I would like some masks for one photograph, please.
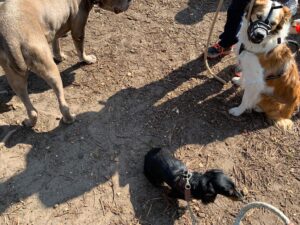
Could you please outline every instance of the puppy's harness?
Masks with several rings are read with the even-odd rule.
[[[278,71],[275,73],[267,74],[263,74],[265,75],[265,79],[266,81],[270,80],[274,80],[279,78],[284,74],[284,70],[282,67],[282,69]],[[295,46],[298,52],[299,48],[300,50],[300,45],[296,42],[292,40],[286,40],[286,42],[290,44]],[[250,52],[251,53],[256,54],[256,53],[246,49],[244,44],[242,43],[239,50],[239,55],[244,51]],[[281,44],[281,39],[279,37],[278,41],[278,44]],[[273,50],[273,48],[271,51],[266,54],[268,54]]]
[[[178,182],[177,180],[177,186],[178,190],[184,193],[184,197],[185,201],[189,202],[191,199],[191,189],[190,180],[192,176],[192,173],[190,171],[186,170],[180,175]]]
[[[190,205],[191,197],[191,187],[190,180],[192,176],[192,174],[190,171],[186,170],[180,175],[178,182],[177,180],[177,186],[178,190],[179,190],[184,193],[184,198],[187,203],[187,207],[191,216],[192,222],[193,225],[195,225],[197,224],[197,220],[191,209]]]

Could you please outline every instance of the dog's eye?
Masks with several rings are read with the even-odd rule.
[[[273,21],[271,22],[270,23],[271,26],[275,26],[276,24],[277,23]]]
[[[256,15],[258,20],[261,20],[262,19],[262,15],[256,14],[258,15]]]

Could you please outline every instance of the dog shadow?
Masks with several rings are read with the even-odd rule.
[[[192,25],[198,23],[202,21],[205,14],[212,12],[216,12],[215,11],[217,7],[217,2],[213,1],[205,0],[189,0],[187,4],[187,7],[179,12],[175,15],[175,19],[177,23],[185,25]],[[204,9],[205,6],[205,11]]]
[[[51,131],[43,133],[37,133],[30,129],[20,128],[7,143],[8,148],[20,143],[32,146],[26,157],[26,169],[0,183],[0,213],[4,212],[9,206],[35,194],[46,207],[52,207],[83,195],[94,188],[107,183],[119,183],[115,187],[124,187],[129,185],[130,198],[135,214],[141,224],[173,224],[178,215],[176,205],[166,210],[166,203],[162,199],[161,190],[154,188],[146,179],[143,174],[143,160],[146,153],[152,146],[167,146],[173,153],[181,146],[192,144],[206,145],[217,140],[221,141],[245,131],[251,131],[264,128],[267,126],[261,114],[245,114],[238,120],[231,120],[227,112],[230,107],[237,104],[240,97],[229,98],[236,90],[235,86],[224,90],[222,85],[215,80],[199,74],[205,70],[202,56],[175,70],[160,80],[148,84],[140,88],[130,88],[124,89],[111,96],[106,102],[100,102],[102,109],[98,112],[87,112],[77,115],[77,122],[71,125],[61,125]],[[203,82],[178,96],[170,99],[165,99],[167,94],[191,79],[201,79]],[[103,198],[103,204],[112,204],[117,197],[109,188]],[[226,68],[218,74],[226,80],[230,80],[230,68]]]

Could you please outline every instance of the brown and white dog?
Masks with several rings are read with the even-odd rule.
[[[84,48],[85,27],[89,13],[95,4],[104,9],[118,13],[122,12],[128,9],[130,0],[6,0],[0,4],[0,64],[4,70],[8,81],[10,85],[25,105],[27,112],[29,118],[22,122],[27,126],[34,126],[37,121],[37,111],[33,106],[29,98],[27,88],[27,71],[31,70],[45,80],[51,87],[54,91],[58,99],[60,109],[65,123],[71,123],[75,120],[75,116],[71,113],[64,96],[63,86],[58,68],[55,63],[48,43],[52,43],[54,58],[59,61],[63,60],[64,56],[60,49],[59,38],[63,36],[70,31],[80,60],[89,64],[97,61],[95,55],[86,55]]]
[[[292,127],[293,123],[290,119],[300,102],[300,85],[298,68],[291,51],[285,42],[289,32],[291,14],[288,8],[275,1],[267,0],[257,0],[251,13],[251,18],[250,22],[246,21],[247,13],[245,14],[241,30],[239,36],[239,42],[237,46],[238,53],[238,57],[242,70],[242,74],[241,78],[234,78],[233,82],[241,86],[244,90],[244,92],[241,104],[237,107],[229,109],[229,113],[235,116],[240,116],[246,109],[253,109],[265,113],[269,119],[273,120],[275,124],[282,128],[287,129]]]

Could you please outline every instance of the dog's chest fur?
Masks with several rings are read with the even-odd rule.
[[[256,88],[252,90],[254,91],[252,92],[263,94],[273,94],[273,88],[267,85],[265,81],[265,74],[267,70],[261,64],[260,58],[257,55],[247,51],[243,51],[239,56],[239,61],[242,68],[243,73],[241,79],[241,86],[244,90],[247,86],[251,85]],[[259,98],[255,99],[255,103],[259,102],[261,98],[257,97]]]

